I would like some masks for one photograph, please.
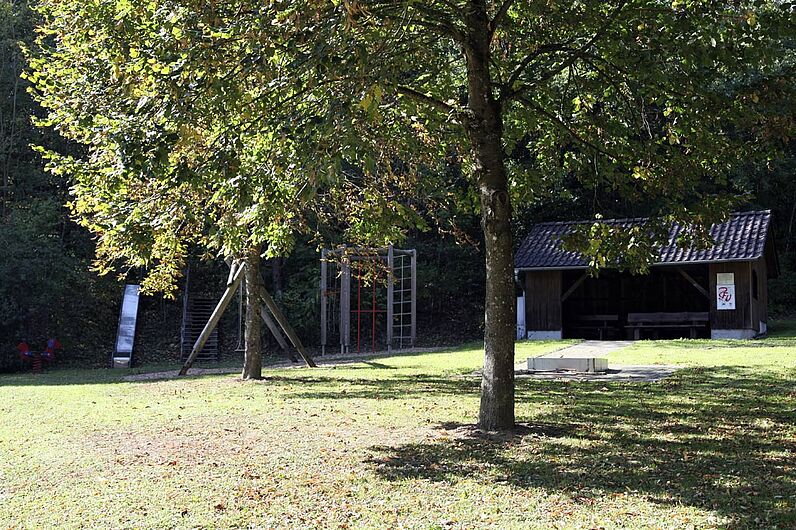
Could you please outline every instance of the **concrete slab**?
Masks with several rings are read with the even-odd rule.
[[[544,331],[528,330],[527,333],[526,338],[530,340],[562,340],[562,331]]]
[[[131,364],[131,358],[127,357],[113,357],[113,368],[130,368]]]
[[[757,331],[750,329],[711,329],[711,339],[731,339],[746,340],[753,339],[757,333]]]
[[[604,373],[547,372],[533,372],[521,368],[515,371],[515,377],[525,379],[572,381],[594,381],[617,382],[652,382],[659,381],[671,375],[683,367],[668,365],[625,365],[623,366],[614,366]]]
[[[608,371],[608,362],[607,358],[584,357],[560,357],[562,358],[540,356],[527,359],[527,369],[530,371],[558,371],[562,370],[591,373],[604,372]]]
[[[545,358],[607,358],[609,353],[629,346],[634,343],[631,341],[610,341],[589,340],[539,356]]]

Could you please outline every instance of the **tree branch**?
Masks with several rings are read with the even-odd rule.
[[[593,71],[598,74],[598,76],[614,88],[618,96],[624,104],[628,113],[632,116],[635,110],[629,97],[623,90],[621,85],[613,78],[605,72],[594,62],[584,56],[583,61],[586,65],[590,66]],[[630,88],[625,79],[622,80],[630,93]]]
[[[402,12],[409,15],[409,20],[405,20],[404,24],[416,24],[445,35],[461,44],[466,40],[463,33],[457,26],[455,18],[443,10],[421,2],[412,2],[406,5],[402,2],[397,2],[389,0],[371,2],[368,7],[368,14],[378,14],[380,18],[389,17],[399,17]]]
[[[544,53],[571,50],[565,43],[557,43],[544,45],[537,48],[523,59],[505,83],[504,94],[501,95],[501,99],[507,98],[511,96],[513,90],[512,88],[524,71],[532,61]]]
[[[566,132],[572,138],[583,145],[595,151],[616,161],[620,159],[617,156],[599,147],[581,136],[560,118],[554,114],[548,111],[533,101],[525,97],[521,96],[517,99],[527,106],[532,108],[547,118]]]
[[[449,114],[458,112],[456,108],[434,97],[405,86],[400,85],[396,87],[397,92],[401,94],[436,108]]]
[[[508,11],[515,0],[504,0],[495,15],[492,19],[489,24],[489,40],[491,41],[497,29],[507,15]]]
[[[509,79],[506,85],[504,93],[500,97],[501,102],[520,95],[523,89],[515,90],[511,88],[534,59],[543,53],[550,51],[569,51],[574,55],[560,67],[551,71],[542,78],[547,79],[570,66],[577,60],[579,54],[587,50],[605,35],[626,3],[626,0],[620,0],[620,1],[605,23],[588,41],[578,48],[571,48],[566,45],[572,42],[572,39],[565,44],[554,44],[541,46],[532,52],[522,60]]]

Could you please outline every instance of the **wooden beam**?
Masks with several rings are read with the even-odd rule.
[[[411,293],[410,310],[411,314],[410,329],[410,341],[411,347],[415,347],[416,337],[417,307],[417,253],[416,249],[411,251],[410,265],[411,279],[410,283],[411,287]]]
[[[320,305],[321,327],[320,331],[321,347],[321,354],[325,355],[327,340],[328,307],[327,302],[327,289],[328,274],[327,251],[322,249],[321,256],[321,261],[320,266],[321,270],[320,285]]]
[[[350,320],[351,270],[348,258],[344,256],[340,265],[341,271],[340,310],[340,336],[341,354],[347,354],[351,345]]]
[[[372,259],[385,258],[389,251],[389,246],[380,248],[362,247],[346,247],[341,248],[326,250],[327,254],[330,256],[343,258],[347,256],[350,260],[361,259]],[[393,251],[394,256],[410,256],[414,250],[412,249],[398,249],[394,248]]]
[[[234,264],[229,278],[230,282],[208,321],[197,339],[189,356],[185,362],[179,373],[180,377],[186,375],[199,353],[202,349],[220,320],[224,312],[233,298],[240,285],[243,276],[244,266],[238,264]]]
[[[241,266],[243,265],[238,262],[228,262],[229,267],[230,265],[230,270],[227,281],[227,285],[230,285],[234,280],[235,275],[237,271],[238,267],[243,267]]]
[[[280,332],[276,324],[264,306],[260,306],[260,316],[279,344],[281,348],[287,355],[292,362],[298,362],[298,360],[289,349],[287,344],[284,338]]]
[[[287,319],[278,307],[273,299],[261,282],[259,286],[259,295],[291,342],[308,367],[318,367],[305,349],[298,336]]]
[[[710,295],[708,291],[703,287],[692,277],[684,270],[678,267],[677,269],[680,274],[698,291],[707,298],[710,299]]]
[[[572,295],[577,288],[585,281],[588,276],[588,273],[583,273],[583,275],[577,279],[569,289],[563,294],[561,298],[561,302],[565,302],[568,297]]]

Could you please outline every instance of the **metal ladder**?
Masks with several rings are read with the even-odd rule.
[[[191,352],[192,348],[210,317],[216,304],[216,300],[192,294],[190,288],[190,269],[187,270],[185,282],[181,331],[181,361],[187,359]],[[218,337],[218,329],[214,329],[196,360],[217,362],[219,358]]]

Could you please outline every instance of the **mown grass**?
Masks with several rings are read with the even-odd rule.
[[[234,376],[206,376],[175,380],[123,382],[120,373],[107,370],[0,376],[0,527],[25,528],[796,528],[796,339],[777,337],[741,345],[706,341],[641,343],[612,354],[612,361],[684,363],[690,367],[659,383],[517,381],[517,416],[524,426],[513,435],[481,434],[470,427],[478,411],[479,379],[467,375],[479,367],[482,354],[476,346],[443,352],[390,357],[332,368],[267,370],[264,382],[241,382]],[[520,343],[517,359],[557,349],[565,343]]]
[[[610,361],[622,364],[674,364],[686,366],[725,366],[748,367],[758,366],[772,369],[783,368],[796,368],[796,328],[796,321],[774,321],[768,337],[764,339],[748,340],[713,340],[705,339],[691,340],[685,339],[662,341],[637,341],[631,346],[615,352],[610,357]]]

